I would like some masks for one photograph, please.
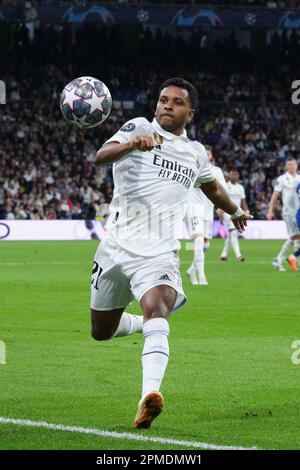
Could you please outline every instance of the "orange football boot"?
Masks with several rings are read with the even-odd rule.
[[[164,401],[162,394],[158,391],[154,391],[148,393],[139,403],[136,416],[134,422],[134,427],[138,429],[142,428],[146,429],[150,427],[153,420],[163,411]]]
[[[289,255],[291,256],[288,256],[287,260],[289,264],[294,272],[298,272],[297,260],[296,259],[294,255]]]

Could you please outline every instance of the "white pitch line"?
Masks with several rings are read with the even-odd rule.
[[[0,417],[0,424],[11,424],[19,426],[40,428],[63,431],[83,434],[94,435],[106,438],[111,438],[123,440],[130,440],[142,442],[148,442],[173,445],[185,447],[191,447],[199,449],[214,450],[258,450],[257,447],[246,448],[235,446],[218,445],[201,442],[178,440],[168,438],[150,437],[138,434],[128,433],[121,433],[91,428],[85,428],[77,426],[69,426],[58,424],[54,424],[41,421],[42,422],[28,420]]]

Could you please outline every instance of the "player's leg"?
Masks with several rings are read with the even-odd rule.
[[[148,428],[152,422],[161,412],[163,408],[163,397],[159,391],[167,367],[169,356],[169,342],[168,344],[169,328],[168,317],[175,304],[177,296],[177,291],[168,285],[159,285],[154,287],[144,294],[140,301],[140,304],[144,314],[144,321],[143,332],[145,340],[142,356],[143,379],[142,386],[142,398],[139,404],[134,424],[136,428]]]
[[[228,234],[226,238],[225,239],[223,249],[220,258],[221,261],[227,261],[230,248],[231,248],[231,238],[230,234],[232,230],[233,227],[231,226],[232,222],[229,216],[228,217],[226,213],[224,216],[224,224],[227,230]]]
[[[285,269],[283,265],[283,260],[287,259],[288,253],[292,250],[294,245],[294,241],[292,238],[294,234],[297,233],[298,229],[295,233],[295,228],[296,222],[290,215],[291,214],[283,214],[283,219],[286,225],[287,230],[289,238],[286,240],[282,246],[280,251],[276,258],[273,259],[272,264],[274,266],[280,271],[285,271]]]
[[[203,252],[203,247],[200,239],[196,238],[194,241],[194,257],[192,262],[190,266],[187,270],[186,273],[192,285],[198,285],[198,280],[197,276],[196,263],[197,257],[201,256],[200,251],[201,249]]]
[[[142,391],[142,398],[139,404],[134,427],[149,427],[154,418],[162,411],[163,403],[163,398],[159,390],[161,385],[168,362],[169,350],[168,340],[169,332],[168,317],[171,311],[177,310],[185,303],[186,298],[182,288],[182,284],[179,267],[179,260],[176,253],[170,252],[151,258],[142,258],[130,267],[132,273],[131,284],[133,294],[140,303],[144,316],[143,334],[145,339],[142,357],[143,374]]]
[[[300,267],[300,234],[298,234],[291,237],[292,241],[293,239],[294,249],[294,253],[286,258],[289,264],[294,272],[298,272],[298,271]],[[299,267],[298,265],[299,262]]]
[[[193,263],[191,267],[187,272],[192,284],[206,285],[207,283],[204,266],[205,259],[204,250],[204,240],[202,236],[200,236],[195,239],[194,244],[194,258]]]
[[[108,339],[112,338],[118,327],[123,313],[123,308],[109,311],[102,311],[91,308],[91,335],[94,339],[99,341]]]
[[[238,233],[236,229],[230,231],[230,237],[232,246],[236,257],[238,261],[245,261],[245,258],[241,255],[238,237]]]
[[[288,240],[286,240],[282,246],[280,251],[275,259],[274,259],[272,264],[279,269],[282,264],[284,260],[293,247],[293,241],[290,237]]]
[[[195,263],[196,255],[198,248],[194,240],[193,249],[194,247],[194,255],[193,260],[191,264],[187,270],[186,273],[192,285],[198,285],[198,281]],[[193,222],[194,222],[195,218],[189,213],[187,217],[188,230],[190,238],[193,238],[195,241],[195,231],[194,233],[195,226]]]
[[[162,380],[167,366],[169,354],[169,347],[168,343],[169,329],[168,317],[175,304],[177,296],[177,292],[173,288],[168,285],[159,285],[149,290],[142,298],[140,303],[144,316],[143,332],[145,339],[142,361],[143,363],[143,377],[142,396],[154,390],[159,391]]]
[[[122,261],[122,251],[111,241],[105,240],[98,248],[95,256],[92,275],[91,292],[91,313],[92,337],[97,340],[106,340],[115,337],[122,337],[138,332],[142,332],[143,317],[126,313],[124,310],[133,298],[129,281],[121,269],[120,264]]]
[[[297,235],[294,240],[294,255],[297,259],[298,263],[300,262],[300,235]]]
[[[202,237],[199,238],[194,241],[198,244],[197,256],[195,262],[196,269],[198,274],[199,284],[200,285],[208,285],[205,273],[205,238],[204,241]]]
[[[124,308],[109,310],[111,311],[102,311],[91,308],[91,323],[92,327],[91,334],[94,339],[100,341],[120,337],[122,337],[134,334],[138,332],[142,332],[143,320],[143,316],[134,315],[124,312]]]
[[[282,262],[286,257],[288,253],[292,248],[293,250],[293,241],[290,237],[289,239],[285,241],[277,257],[278,260]]]
[[[197,205],[191,205],[189,208],[189,213],[188,217],[189,231],[191,235],[194,239],[194,256],[193,261],[186,273],[192,285],[196,285],[200,284],[199,280],[205,278],[204,269],[204,244],[203,233],[205,229],[204,226],[204,220],[203,207],[199,204]]]
[[[200,236],[195,239],[195,249],[194,266],[196,269],[198,277],[198,285],[208,285],[205,273],[205,254],[208,249],[210,245],[209,240],[212,236],[212,227],[213,223],[209,220],[203,220],[204,238]]]
[[[213,223],[214,223],[213,219],[211,220],[204,220],[204,239],[202,257],[201,257],[198,269],[199,285],[202,286],[207,286],[208,284],[205,274],[205,255],[209,248],[210,244],[210,239],[212,238],[213,230]]]
[[[227,261],[228,257],[228,255],[231,245],[231,241],[230,232],[229,232],[225,240],[222,252],[220,258],[221,261]]]
[[[204,220],[204,235],[203,256],[203,271],[199,273],[199,284],[202,285],[208,285],[208,284],[205,273],[205,266],[204,268],[205,262],[205,257],[208,250],[210,246],[210,240],[212,239],[213,233],[213,223],[214,223],[213,219],[207,219],[209,220]]]

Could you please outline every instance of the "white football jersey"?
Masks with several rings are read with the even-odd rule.
[[[212,181],[214,177],[208,164],[207,156],[204,146],[197,142],[188,140],[185,130],[182,135],[178,136],[162,129],[155,119],[151,123],[144,118],[140,117],[127,122],[116,134],[109,139],[106,143],[112,142],[127,143],[137,136],[152,136],[157,145],[152,150],[144,152],[137,150],[132,151],[113,164],[114,190],[113,198],[110,205],[110,215],[107,222],[108,236],[112,237],[122,248],[142,256],[153,256],[180,249],[180,245],[177,239],[180,235],[183,219],[186,213],[189,197],[194,185],[198,186],[202,183]]]
[[[294,213],[298,210],[299,206],[299,202],[297,194],[297,187],[300,182],[300,174],[297,174],[294,176],[287,172],[280,176],[279,176],[275,185],[274,190],[280,192],[281,194],[283,206],[283,214]]]
[[[227,183],[227,191],[230,197],[237,206],[240,207],[241,205],[241,200],[246,198],[244,187],[241,184],[237,183],[234,184],[229,181]]]
[[[193,211],[193,207],[202,206],[203,219],[206,221],[213,221],[214,215],[214,205],[205,195],[201,189],[195,188],[191,193],[191,197],[190,199],[191,203],[191,207],[190,214],[192,215]],[[227,190],[226,183],[222,170],[218,167],[210,163],[209,162],[209,167],[213,175],[218,182]]]

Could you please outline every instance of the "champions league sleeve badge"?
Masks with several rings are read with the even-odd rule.
[[[120,130],[124,132],[130,132],[134,130],[136,126],[134,123],[129,123],[125,124],[123,127],[122,126]]]

